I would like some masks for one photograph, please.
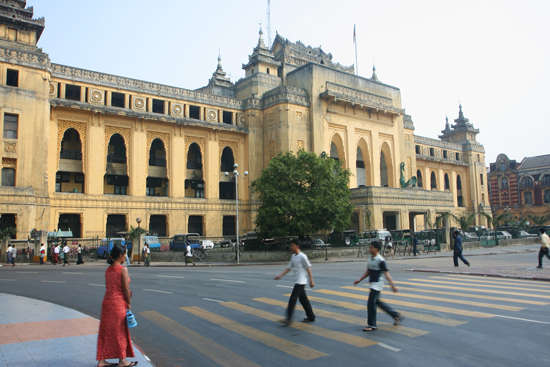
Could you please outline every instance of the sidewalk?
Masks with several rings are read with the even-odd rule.
[[[96,366],[96,346],[99,321],[84,314],[62,306],[29,298],[0,293],[0,349],[0,367],[65,367]],[[149,367],[153,365],[134,343],[135,358],[127,358],[131,361],[139,361],[138,366]],[[118,360],[110,360],[110,362],[118,363]]]

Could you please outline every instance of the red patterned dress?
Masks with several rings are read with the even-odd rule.
[[[97,353],[96,360],[102,360],[118,358],[134,357],[134,354],[126,319],[127,303],[122,289],[121,272],[123,265],[108,266],[105,274],[106,282],[106,292],[103,300],[97,344]]]

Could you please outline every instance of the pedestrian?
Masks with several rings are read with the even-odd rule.
[[[395,252],[394,252],[392,240],[391,236],[387,236],[386,239],[386,247],[389,252],[388,255],[389,257],[390,253],[393,259],[394,257]]]
[[[81,264],[85,264],[84,263],[82,256],[82,248],[81,244],[78,244],[77,251],[77,265]]]
[[[296,239],[291,241],[290,249],[293,254],[287,267],[280,275],[274,277],[275,280],[279,280],[291,270],[294,272],[295,284],[289,300],[286,312],[286,317],[279,322],[287,327],[292,321],[292,317],[297,300],[299,300],[306,313],[306,318],[302,319],[302,322],[314,322],[316,318],[305,291],[305,287],[307,283],[306,272],[309,277],[310,288],[314,288],[314,282],[310,263],[307,256],[300,249],[301,241]]]
[[[12,248],[11,244],[8,244],[8,249],[7,247],[6,253],[7,265],[8,265],[12,264]]]
[[[453,258],[454,266],[457,267],[459,266],[458,261],[459,257],[462,262],[468,266],[470,266],[470,263],[463,257],[462,252],[463,251],[462,238],[459,231],[455,231],[453,234],[454,239],[455,237],[454,251]]]
[[[11,257],[12,267],[16,266],[15,265],[17,254],[17,249],[15,245],[13,245],[11,252]]]
[[[186,247],[185,260],[185,266],[189,266],[188,265],[189,262],[193,263],[193,266],[195,266],[195,263],[193,259],[193,253],[192,253],[190,244],[188,243]]]
[[[43,265],[44,263],[44,259],[46,255],[46,249],[43,243],[41,243],[40,252],[40,256],[39,254],[40,260],[40,265]]]
[[[70,266],[69,257],[70,249],[67,243],[65,243],[63,249],[63,256],[64,254],[63,261],[63,266],[67,265]]]
[[[55,244],[53,258],[52,264],[57,265],[58,262],[59,264],[59,257],[60,249],[58,244]]]
[[[119,358],[118,366],[123,367],[133,366],[137,365],[137,361],[131,362],[126,359],[128,357],[135,357],[126,318],[127,310],[131,310],[131,302],[130,279],[128,273],[128,269],[122,265],[125,261],[126,254],[124,247],[119,244],[115,244],[109,256],[112,262],[105,272],[105,280],[106,290],[102,305],[99,330],[97,340],[97,349],[96,360],[98,360],[97,367],[117,366],[117,364],[110,363],[105,360]]]
[[[539,258],[539,264],[536,268],[542,268],[542,260],[544,256],[548,257],[550,259],[549,249],[550,247],[550,237],[545,233],[545,229],[544,228],[540,228],[541,238],[541,247],[539,251],[538,260]]]
[[[419,256],[420,254],[417,250],[418,240],[416,234],[414,234],[413,237],[412,245],[414,257],[418,252]]]
[[[145,244],[146,248],[145,255],[145,266],[148,267],[150,266],[150,251],[149,244]]]
[[[368,261],[367,269],[363,275],[358,279],[353,282],[355,286],[369,276],[370,292],[368,300],[368,325],[362,330],[366,332],[377,330],[377,305],[394,319],[394,325],[400,325],[404,317],[384,303],[380,299],[380,294],[384,286],[383,274],[389,282],[392,288],[393,292],[398,292],[398,288],[396,287],[387,267],[385,260],[379,253],[382,245],[377,240],[370,243],[369,252],[371,256]]]
[[[145,244],[143,245],[142,254],[142,258],[144,263],[146,262],[147,246],[147,244]]]
[[[126,244],[124,246],[126,257],[126,263],[127,265],[125,266],[129,266],[130,265],[128,253],[128,248]]]

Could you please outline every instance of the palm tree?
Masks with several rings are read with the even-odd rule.
[[[540,226],[544,226],[546,222],[549,222],[550,220],[550,213],[549,213],[538,216],[536,215],[530,215],[528,216],[529,218],[535,225]]]
[[[140,227],[134,227],[130,224],[130,231],[128,231],[127,235],[128,239],[132,242],[132,254],[130,254],[130,259],[133,260],[133,256],[131,255],[135,252],[134,251],[133,249],[136,242],[136,239],[139,239],[142,233],[148,232],[146,230]],[[141,257],[141,255],[139,252],[140,249],[138,249],[138,256]]]

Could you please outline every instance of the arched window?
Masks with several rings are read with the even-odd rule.
[[[330,158],[332,158],[338,161],[339,159],[338,151],[335,143],[333,141],[331,144],[330,154]]]
[[[110,139],[107,152],[106,173],[104,177],[104,194],[123,195],[127,195],[129,180],[127,173],[127,165],[126,148],[124,138],[119,134],[113,134]]]
[[[149,173],[146,182],[146,196],[168,196],[169,192],[169,182],[168,177],[165,145],[161,139],[157,138],[151,143],[149,154]]]
[[[526,176],[521,179],[521,187],[524,188],[532,188],[533,186],[533,181],[532,177],[528,176]]]
[[[189,148],[187,156],[187,169],[203,170],[202,169],[202,156],[200,148],[198,144],[196,143],[192,143],[189,147]]]
[[[432,171],[431,176],[431,186],[430,186],[432,190],[437,190],[437,182],[435,172]]]
[[[533,203],[533,196],[531,191],[528,191],[524,192],[524,204],[528,205],[532,205]]]
[[[205,183],[203,179],[203,173],[202,156],[200,148],[197,143],[192,143],[189,147],[187,155],[187,168],[185,184],[185,197],[204,198],[205,196]]]
[[[361,149],[358,147],[357,148],[356,168],[357,174],[356,172],[357,180],[357,185],[358,187],[362,186],[366,186],[366,175],[365,164],[362,153]]]
[[[457,187],[457,204],[459,207],[463,207],[464,205],[464,201],[462,193],[462,186],[461,179],[460,175],[457,175],[457,183],[456,181]]]
[[[541,182],[541,186],[550,186],[550,174],[546,174],[542,176],[540,180]]]
[[[225,147],[222,152],[221,161],[221,172],[232,172],[234,169],[234,165],[235,161],[234,160],[233,152],[230,147]]]
[[[423,188],[423,183],[422,174],[420,170],[417,170],[417,186],[421,188]]]
[[[82,143],[80,137],[80,135],[76,129],[68,128],[64,133],[60,149],[60,163],[63,159],[63,165],[60,164],[60,169],[63,166],[63,171],[60,170],[56,172],[56,192],[84,193],[84,187],[85,189],[82,156]]]
[[[449,177],[447,173],[445,173],[444,178],[444,189],[446,190],[450,190],[450,186]]]

